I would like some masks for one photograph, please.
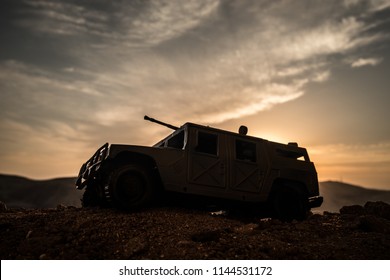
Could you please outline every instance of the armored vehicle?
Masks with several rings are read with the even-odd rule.
[[[84,206],[111,206],[130,210],[146,206],[163,195],[178,193],[188,196],[202,197],[230,202],[240,202],[270,209],[273,215],[283,220],[304,219],[309,209],[321,206],[323,200],[319,193],[319,187],[315,166],[310,160],[306,149],[295,143],[282,144],[247,135],[247,128],[242,125],[237,133],[191,123],[186,123],[179,128],[145,116],[146,120],[165,125],[175,131],[151,147],[142,146],[111,144],[106,143],[81,167],[76,184],[77,189],[85,189],[82,202]]]

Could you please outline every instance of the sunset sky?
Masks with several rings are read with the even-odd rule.
[[[292,140],[307,148],[316,165],[320,180],[337,180],[377,189],[390,189],[390,0],[317,0],[202,1],[108,1],[2,0],[0,6],[0,173],[15,174],[39,179],[77,175],[80,166],[105,142],[151,145],[172,131],[143,120],[145,114],[179,126],[188,121],[234,131],[242,124],[248,125],[250,135],[286,143]]]

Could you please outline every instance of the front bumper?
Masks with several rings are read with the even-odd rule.
[[[323,202],[323,197],[321,196],[317,196],[313,197],[310,197],[309,200],[309,207],[312,208],[316,208],[321,206]]]
[[[107,157],[109,153],[109,145],[110,144],[106,143],[96,151],[92,157],[86,162],[84,163],[80,169],[78,177],[75,184],[77,189],[82,189],[86,186],[92,181],[96,179],[96,176],[100,168],[102,163]]]

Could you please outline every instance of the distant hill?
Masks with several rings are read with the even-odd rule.
[[[83,192],[76,190],[74,185],[76,178],[59,178],[47,180],[33,180],[19,176],[5,175],[0,175],[0,201],[5,202],[8,207],[35,208],[51,208],[55,207],[59,204],[63,204],[69,206],[81,206],[81,201],[80,201]]]
[[[51,208],[55,207],[59,204],[80,207],[83,191],[76,190],[74,185],[76,178],[71,177],[67,178],[59,178],[48,180],[33,180],[19,176],[5,175],[0,175],[0,201],[5,202],[8,207],[37,208]],[[321,212],[325,211],[338,212],[341,207],[356,204],[363,205],[368,201],[382,201],[390,204],[390,191],[377,190],[369,189],[344,183],[333,181],[320,182],[320,193],[324,198],[324,203],[320,208],[316,208],[314,212]]]
[[[316,209],[316,211],[323,211],[338,212],[342,206],[355,205],[364,205],[368,201],[382,201],[390,204],[390,191],[370,189],[362,187],[344,183],[335,181],[326,181],[320,183],[320,193],[324,198],[324,202],[321,207]]]

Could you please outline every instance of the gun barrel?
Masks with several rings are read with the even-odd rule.
[[[144,116],[144,120],[147,120],[161,125],[165,126],[174,130],[177,130],[179,127],[174,126],[170,124],[165,123],[161,121],[157,120],[146,115]]]

